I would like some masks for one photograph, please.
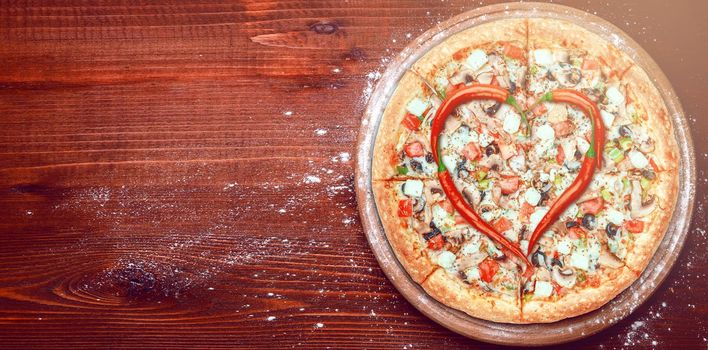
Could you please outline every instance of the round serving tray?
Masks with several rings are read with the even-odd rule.
[[[611,326],[628,315],[649,298],[666,277],[677,258],[684,243],[688,231],[695,194],[695,160],[692,143],[682,108],[671,85],[659,67],[638,44],[618,28],[603,19],[582,11],[561,5],[537,3],[509,3],[482,7],[466,12],[436,26],[415,39],[393,60],[373,91],[363,119],[358,141],[355,183],[360,216],[369,244],[385,274],[404,297],[416,308],[432,320],[453,331],[471,338],[496,344],[537,346],[562,343],[584,338]],[[564,19],[579,25],[611,42],[627,54],[648,73],[661,93],[674,125],[674,133],[680,149],[680,186],[676,207],[667,232],[650,263],[637,281],[615,298],[599,309],[583,315],[553,323],[520,325],[497,323],[475,318],[437,302],[412,280],[397,259],[385,235],[372,193],[371,165],[373,147],[383,112],[401,77],[416,61],[431,49],[455,33],[485,23],[505,18],[527,18],[531,17]]]

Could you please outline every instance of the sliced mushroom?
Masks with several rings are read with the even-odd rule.
[[[468,187],[467,187],[463,189],[462,193],[464,197],[468,202],[473,204],[473,207],[478,207],[482,199],[481,196],[480,192],[472,189]]]
[[[412,198],[412,210],[414,213],[418,213],[422,212],[425,208],[425,204],[426,202],[424,198],[422,197]]]
[[[562,86],[568,87],[572,87],[577,85],[581,80],[582,76],[580,71],[578,68],[565,64],[562,68],[555,71],[554,74],[555,77]]]
[[[418,221],[416,220],[413,227],[416,232],[422,235],[427,233],[430,232],[430,226],[423,221]]]
[[[465,234],[467,231],[466,227],[461,229],[456,229],[447,231],[443,233],[443,235],[446,239],[448,241],[452,243],[453,245],[458,246],[462,243],[463,243],[465,238]]]
[[[638,180],[632,180],[632,188],[630,204],[630,214],[633,219],[645,217],[654,211],[656,207],[656,203],[654,195],[648,197],[646,201],[642,201],[642,191],[640,183]]]
[[[554,266],[551,274],[554,281],[560,285],[560,286],[568,288],[574,286],[576,282],[576,276],[572,268],[562,269],[558,266]]]
[[[607,247],[602,247],[598,261],[598,263],[602,266],[616,269],[624,266],[624,263],[617,257],[609,251]]]
[[[463,84],[468,84],[472,82],[475,74],[474,75],[475,72],[471,70],[467,69],[460,71],[454,75],[449,79],[450,84],[454,85]]]
[[[493,155],[489,156],[485,159],[479,162],[480,165],[486,167],[490,169],[500,169],[503,165],[503,160],[499,154],[491,154]]]
[[[638,147],[640,151],[646,154],[653,152],[655,150],[655,146],[653,141],[652,139],[648,139],[640,143],[639,147]]]
[[[463,271],[471,267],[477,266],[480,263],[485,259],[487,255],[481,252],[477,252],[470,255],[464,255],[459,258],[458,262],[459,266],[459,270]]]

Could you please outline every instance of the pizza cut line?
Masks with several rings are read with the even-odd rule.
[[[560,19],[502,19],[459,32],[429,51],[403,75],[384,112],[374,147],[372,163],[373,188],[379,215],[392,248],[409,275],[439,302],[479,318],[506,323],[551,322],[593,311],[609,301],[635,281],[647,265],[663,237],[675,205],[678,183],[678,152],[671,122],[663,100],[644,70],[612,44],[578,26]],[[432,121],[442,101],[451,93],[476,84],[494,85],[507,91],[525,112],[495,100],[472,100],[457,107],[446,120],[438,142],[440,162],[450,174],[456,189],[481,218],[519,248],[534,266],[532,276],[524,276],[524,263],[461,216],[441,186],[431,144]],[[578,175],[592,142],[593,121],[574,104],[542,102],[544,94],[559,89],[572,89],[589,98],[598,106],[605,132],[600,163],[586,189],[530,247],[531,234],[552,205],[568,189]]]

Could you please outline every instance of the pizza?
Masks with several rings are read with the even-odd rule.
[[[373,190],[377,208],[389,243],[409,276],[439,302],[478,318],[505,323],[531,323],[552,322],[590,312],[607,303],[639,278],[662,239],[676,203],[678,184],[678,148],[669,114],[660,94],[645,71],[613,44],[577,25],[560,19],[519,18],[493,21],[459,32],[427,52],[402,76],[383,113],[376,138],[372,163]],[[496,97],[482,93],[467,99],[477,89],[502,92]]]

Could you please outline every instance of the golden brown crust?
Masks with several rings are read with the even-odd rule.
[[[437,267],[429,258],[425,251],[426,244],[421,236],[408,227],[405,220],[397,216],[398,206],[398,198],[396,192],[396,185],[401,183],[396,181],[377,181],[373,183],[373,191],[380,218],[386,234],[389,243],[392,247],[398,259],[415,282],[420,283],[426,279]]]
[[[545,48],[553,49],[554,48],[577,49],[583,50],[587,52],[591,55],[599,58],[617,74],[622,74],[634,64],[631,58],[609,42],[597,35],[575,24],[564,20],[543,18],[534,18],[528,20],[528,32],[529,34],[528,45],[529,50]]]
[[[608,302],[634,282],[638,275],[626,267],[621,267],[623,268],[604,271],[600,273],[601,279],[599,286],[595,288],[591,287],[571,289],[563,296],[556,300],[543,301],[541,300],[532,300],[524,302],[522,309],[522,323],[546,323],[553,322],[567,318],[577,316],[595,310]]]
[[[506,297],[502,294],[485,293],[478,289],[463,282],[457,276],[453,276],[444,269],[440,268],[433,273],[422,285],[428,294],[440,302],[446,305],[462,311],[474,317],[480,318],[496,322],[511,323],[521,323],[520,302],[519,298]]]

